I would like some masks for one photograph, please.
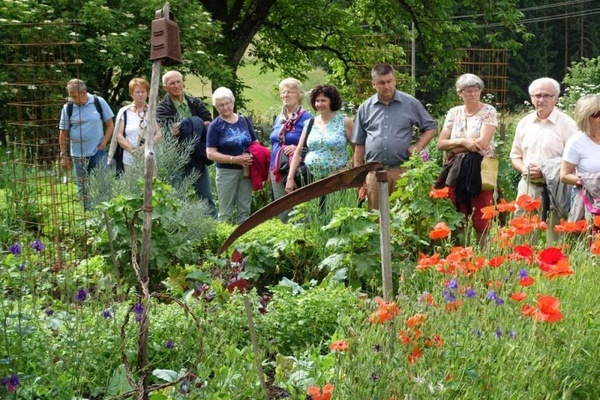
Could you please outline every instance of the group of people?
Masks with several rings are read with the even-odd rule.
[[[340,112],[342,101],[338,90],[333,85],[317,85],[309,93],[312,112],[302,107],[305,91],[301,82],[293,78],[283,79],[278,86],[282,109],[274,122],[270,136],[270,151],[259,143],[250,118],[235,113],[235,98],[231,90],[223,87],[216,89],[212,96],[212,104],[218,114],[215,119],[200,100],[184,92],[182,75],[176,71],[165,72],[161,82],[167,94],[157,107],[158,136],[171,133],[181,141],[193,139],[199,142],[186,168],[186,172],[197,171],[200,177],[194,185],[197,196],[208,203],[212,214],[220,220],[233,223],[234,209],[238,225],[250,216],[253,191],[262,187],[263,181],[270,180],[274,200],[298,189],[294,176],[302,160],[317,180],[351,165],[359,166],[372,161],[378,162],[387,170],[389,190],[394,191],[396,182],[405,170],[404,162],[414,153],[420,153],[436,135],[439,126],[417,98],[396,89],[395,71],[391,65],[382,62],[372,68],[372,86],[376,93],[359,106],[354,120]],[[552,78],[540,78],[530,84],[529,93],[535,110],[518,123],[510,155],[512,166],[523,176],[518,186],[518,196],[526,193],[543,199],[544,213],[550,232],[557,219],[558,201],[568,201],[555,194],[560,184],[576,186],[576,199],[584,200],[596,190],[600,166],[600,95],[586,96],[580,99],[575,109],[575,121],[556,107],[561,86]],[[494,136],[498,124],[497,111],[493,106],[482,102],[483,81],[475,74],[463,74],[456,80],[456,91],[463,103],[447,112],[437,143],[438,149],[445,151],[451,173],[442,183],[449,186],[449,193],[458,210],[471,219],[479,241],[484,243],[490,222],[482,217],[481,209],[496,202],[497,190],[481,187],[480,171],[483,159],[495,157]],[[120,110],[113,127],[113,114],[103,98],[88,94],[84,83],[74,78],[66,87],[71,101],[63,107],[60,123],[61,164],[68,169],[74,163],[81,196],[86,199],[85,181],[90,170],[106,161],[106,147],[113,132],[124,153],[123,162],[125,170],[144,146],[149,83],[137,77],[131,81],[129,87],[133,102]],[[365,183],[369,209],[377,209],[379,203],[376,173],[369,173]],[[213,198],[207,166],[215,161],[218,211]],[[572,208],[572,218],[589,216],[589,208],[576,204]],[[280,172],[278,159],[284,155],[289,159],[289,169]],[[285,222],[289,217],[289,210],[278,216]],[[70,157],[66,154],[70,143]]]

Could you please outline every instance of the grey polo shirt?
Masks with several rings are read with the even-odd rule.
[[[396,90],[393,100],[388,106],[380,102],[377,94],[369,98],[359,106],[355,121],[355,125],[351,141],[356,144],[365,146],[366,162],[377,161],[385,166],[392,167],[398,166],[408,159],[408,149],[411,144],[413,127],[418,127],[421,132],[437,129],[437,123],[418,100],[409,94]]]

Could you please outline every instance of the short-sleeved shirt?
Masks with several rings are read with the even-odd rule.
[[[510,159],[517,158],[522,159],[524,165],[534,164],[539,165],[544,161],[556,157],[562,157],[566,144],[568,139],[578,131],[575,121],[570,117],[556,108],[554,109],[546,120],[540,120],[535,111],[529,114],[520,120],[517,126],[513,143],[510,154]]]
[[[593,173],[600,172],[600,145],[591,140],[591,138],[586,134],[582,132],[578,132],[568,140],[563,155],[563,160],[576,166],[577,173]]]
[[[344,123],[345,115],[340,113],[335,113],[333,117],[324,128],[313,124],[311,131],[307,139],[307,145],[309,150],[305,158],[305,163],[313,174],[319,179],[324,177],[337,170],[347,166],[348,162],[348,142]]]
[[[94,103],[94,95],[88,94],[87,102],[81,106],[73,103],[73,110],[70,121],[67,114],[67,103],[63,106],[59,123],[59,129],[69,131],[70,139],[70,154],[74,157],[91,157],[96,154],[98,146],[102,141],[104,137],[104,122],[113,118],[114,114],[104,99],[98,96],[97,97],[102,108],[104,121],[102,121],[101,116]]]
[[[356,115],[355,126],[352,138],[352,142],[358,145],[365,145],[366,162],[377,161],[383,165],[393,167],[398,166],[408,159],[408,152],[412,139],[413,127],[418,127],[421,132],[437,129],[437,123],[418,100],[409,94],[396,90],[392,102],[387,105],[380,101],[377,94],[368,99],[360,105]]]
[[[285,145],[297,145],[301,136],[306,121],[313,117],[309,111],[303,111],[291,131],[285,133]],[[278,116],[275,121],[270,135],[271,149],[270,171],[274,169],[275,159],[281,145],[280,140],[280,132],[283,126],[280,116]]]
[[[497,127],[497,112],[495,108],[488,104],[484,104],[482,108],[474,115],[468,118],[466,117],[464,106],[458,106],[450,109],[445,119],[443,127],[451,129],[450,139],[468,138],[473,139],[478,139],[481,134],[481,129],[486,125],[491,125]],[[494,155],[494,140],[492,136],[489,146],[479,153],[485,157],[490,157]]]
[[[214,119],[210,124],[208,128],[207,139],[207,147],[212,148],[216,148],[219,153],[230,156],[237,156],[242,154],[247,151],[251,143],[257,140],[255,132],[249,120],[242,115],[238,115],[238,121],[232,124],[223,120],[220,116]],[[223,164],[217,163],[217,168],[238,169],[242,169],[242,166],[238,164]]]

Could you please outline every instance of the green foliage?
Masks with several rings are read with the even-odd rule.
[[[338,320],[355,308],[359,300],[356,294],[346,289],[343,284],[326,279],[317,285],[303,287],[289,280],[285,280],[277,286],[271,287],[272,297],[267,309],[267,313],[262,316],[259,327],[265,339],[274,345],[271,351],[276,354],[296,355],[300,354],[307,348],[313,347],[325,352],[337,328]]]
[[[573,62],[569,68],[568,72],[563,80],[563,84],[567,86],[565,90],[565,95],[561,97],[560,101],[565,110],[573,110],[578,99],[585,95],[597,93],[600,91],[600,56],[592,59],[584,59],[579,62]]]

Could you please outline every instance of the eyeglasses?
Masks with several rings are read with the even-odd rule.
[[[280,92],[280,95],[289,95],[287,94],[291,95],[299,93],[295,90],[284,90]]]
[[[591,115],[591,118],[600,118],[600,111],[596,111],[595,113]]]
[[[227,102],[219,104],[216,104],[215,107],[219,109],[222,109],[230,106],[231,104],[232,106],[232,102],[230,101]]]
[[[556,96],[552,94],[533,94],[535,95],[531,95],[531,97],[536,99],[538,100],[542,99],[547,100],[552,98]]]

